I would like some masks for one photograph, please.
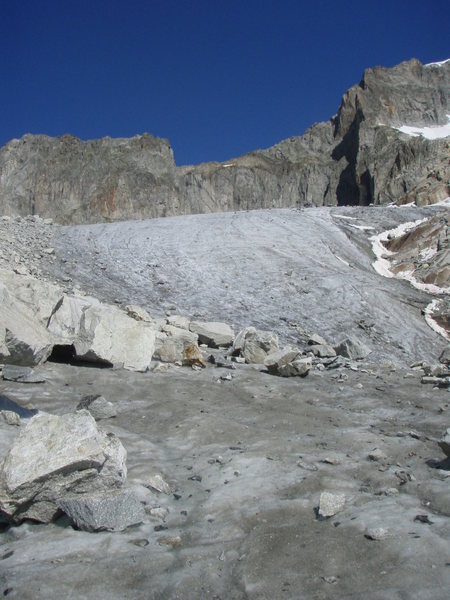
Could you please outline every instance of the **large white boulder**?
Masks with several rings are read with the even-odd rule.
[[[145,371],[149,368],[155,348],[155,331],[150,324],[130,317],[116,307],[100,303],[96,298],[73,296],[65,296],[54,311],[49,321],[48,328],[54,338],[56,344],[65,345],[73,345],[76,357],[81,360],[121,366],[126,369],[138,371]]]
[[[209,322],[191,321],[189,328],[191,332],[196,333],[198,336],[199,342],[214,348],[231,346],[234,340],[234,332],[228,324],[220,322]]]
[[[46,329],[26,306],[16,299],[0,280],[0,301],[1,305],[0,316],[0,362],[29,366],[41,363],[52,353],[52,342],[51,337]]]
[[[58,501],[79,493],[92,493],[108,491],[122,486],[126,478],[126,451],[117,436],[99,431],[95,421],[88,411],[83,410],[78,412],[61,416],[40,413],[31,419],[29,423],[19,434],[0,466],[0,511],[12,521],[18,523],[27,518],[42,522],[50,522],[58,514]]]

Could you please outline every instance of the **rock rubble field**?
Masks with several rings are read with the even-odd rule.
[[[448,273],[447,204],[433,206],[363,207],[267,210],[82,226],[61,227],[38,217],[0,217],[0,593],[11,598],[199,599],[350,598],[442,599],[450,586],[450,441],[449,418]],[[383,242],[386,278],[373,266],[381,257],[378,244]],[[422,222],[402,240],[402,223]],[[438,299],[443,303],[435,315],[426,309]],[[410,285],[428,280],[435,288]],[[409,280],[397,276],[401,270],[410,273]]]

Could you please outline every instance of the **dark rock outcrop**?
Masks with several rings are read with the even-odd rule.
[[[337,114],[327,122],[316,124],[300,137],[293,137],[265,150],[256,151],[223,163],[212,163],[176,168],[169,142],[146,134],[128,139],[106,138],[85,142],[68,135],[57,138],[27,135],[19,140],[13,140],[0,149],[0,214],[13,215],[37,214],[54,218],[61,223],[77,223],[154,217],[196,213],[278,207],[321,205],[361,205],[416,201],[422,205],[450,196],[449,137],[431,140],[421,136],[409,136],[395,128],[406,125],[420,127],[446,124],[449,116],[450,61],[440,65],[423,65],[416,59],[389,69],[380,67],[366,70],[361,81],[345,93]]]

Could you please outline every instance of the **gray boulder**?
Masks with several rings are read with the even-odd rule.
[[[316,345],[312,345],[311,348],[311,352],[313,353],[315,357],[324,358],[328,358],[335,357],[336,353],[335,349],[331,346],[327,344],[318,344]]]
[[[99,420],[111,418],[117,416],[117,411],[113,403],[109,402],[101,395],[88,395],[83,398],[77,406],[76,410],[88,410],[89,412],[96,421]]]
[[[450,458],[450,428],[448,428],[445,433],[441,439],[438,443],[438,444],[443,451],[446,455],[446,456]]]
[[[174,315],[167,317],[166,321],[169,325],[189,331],[190,322],[189,318],[178,315]]]
[[[153,358],[159,361],[173,363],[178,361],[183,362],[186,357],[186,348],[192,345],[197,346],[198,335],[185,329],[170,325],[163,325],[160,332],[156,333],[155,348]]]
[[[268,368],[269,373],[277,375],[279,374],[281,369],[298,358],[301,358],[301,352],[296,348],[291,347],[287,347],[283,349],[268,355],[263,364]]]
[[[123,489],[122,490],[104,493],[90,494],[83,494],[60,499],[57,503],[58,508],[66,514],[79,529],[90,532],[103,531],[122,531],[130,526],[142,523],[145,518],[145,510],[133,490]]]
[[[21,383],[30,383],[34,384],[39,383],[44,383],[45,379],[41,376],[36,373],[32,368],[15,365],[5,365],[2,372],[2,376],[4,380],[13,381]]]
[[[444,349],[439,358],[440,362],[444,364],[449,365],[450,363],[450,345],[445,349]]]
[[[17,300],[5,285],[0,280],[0,302],[1,306],[0,317],[0,362],[27,366],[36,365],[46,360],[51,353],[53,345],[51,337],[45,328],[24,304]]]
[[[212,348],[225,347],[231,346],[234,340],[234,332],[228,324],[220,322],[206,322],[192,321],[189,326],[190,331],[197,334],[199,342],[203,343]]]
[[[42,522],[49,522],[58,514],[60,501],[79,493],[103,493],[109,490],[121,487],[126,478],[126,452],[119,439],[112,434],[106,434],[99,431],[94,419],[88,412],[83,410],[75,413],[58,416],[47,414],[39,414],[30,420],[29,424],[21,430],[0,466],[0,512],[13,522],[20,523],[26,518]]]
[[[242,356],[246,363],[263,364],[268,355],[273,353],[279,350],[278,336],[274,332],[258,330],[253,327],[249,327],[241,331],[237,335],[230,353],[234,356]]]
[[[279,367],[277,375],[284,377],[288,377],[299,376],[305,377],[309,372],[312,367],[312,360],[309,356],[305,358],[302,358],[293,360],[293,361]]]
[[[350,336],[344,340],[334,347],[335,352],[339,355],[348,358],[352,360],[360,360],[365,358],[371,353],[371,349],[367,346],[361,341],[357,338],[353,336]]]
[[[326,346],[327,345],[327,341],[321,336],[317,334],[311,334],[308,339],[308,344],[311,345],[322,345]]]

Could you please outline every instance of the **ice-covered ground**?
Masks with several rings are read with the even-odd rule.
[[[121,304],[138,303],[157,317],[171,312],[208,320],[226,321],[237,329],[250,325],[277,331],[285,342],[296,343],[299,328],[319,333],[334,343],[352,333],[361,337],[372,347],[377,358],[407,361],[436,355],[440,341],[425,323],[421,311],[429,302],[429,295],[413,288],[406,282],[384,278],[374,271],[370,235],[390,229],[394,225],[424,217],[436,209],[370,207],[341,209],[325,207],[305,210],[290,209],[187,216],[151,220],[61,228],[55,246],[60,262],[55,268],[63,270],[87,291],[106,299],[114,298]],[[363,321],[373,324],[377,333],[369,338],[367,331],[360,327]]]

